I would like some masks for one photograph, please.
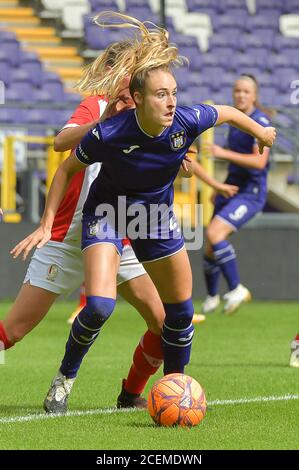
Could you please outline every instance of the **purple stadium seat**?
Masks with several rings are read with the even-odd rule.
[[[53,98],[51,93],[46,89],[40,88],[36,88],[38,89],[34,89],[33,92],[32,98],[33,102],[48,103],[49,103],[53,102]]]
[[[295,67],[299,66],[298,62],[293,58],[297,57],[298,59],[298,53],[296,49],[285,49],[284,48],[283,53],[278,54],[273,52],[273,53],[268,56],[267,61],[267,69],[275,74],[277,69],[286,67],[290,67],[294,66]]]
[[[210,89],[208,86],[200,85],[198,86],[194,86],[189,88],[188,90],[189,94],[192,98],[193,102],[192,104],[196,104],[200,103],[204,101],[211,100],[212,98],[212,94]]]
[[[177,96],[178,98],[178,105],[185,106],[192,106],[194,103],[195,105],[194,97],[192,97],[189,91],[189,90],[187,91],[179,91]]]
[[[219,65],[218,60],[214,53],[212,51],[207,53],[202,54],[201,62],[203,67],[210,66],[217,66]]]
[[[248,47],[263,47],[272,50],[275,36],[275,32],[271,29],[267,28],[268,29],[263,29],[255,30],[257,31],[253,34],[249,34],[243,35],[240,39],[240,45],[241,47],[245,52]]]
[[[258,66],[261,70],[265,70],[267,67],[267,59],[269,54],[269,50],[261,47],[262,48],[256,48],[248,47],[246,50],[246,54],[244,55],[248,56],[249,60],[248,66],[250,64],[256,66]]]
[[[11,108],[5,107],[4,109],[1,105],[0,110],[0,122],[4,124],[4,123],[11,124],[9,123],[17,124],[21,122],[23,122],[24,115],[23,114],[23,110],[16,108]]]
[[[274,50],[278,52],[279,53],[284,53],[285,48],[286,49],[299,49],[299,38],[285,37],[281,35],[277,35],[274,39],[273,46]]]
[[[1,41],[4,40],[2,41],[9,39],[16,39],[16,36],[14,32],[8,31],[0,28],[0,37]]]
[[[201,77],[201,81],[203,85],[208,86],[212,89],[214,90],[218,90],[220,86],[221,80],[221,78],[223,74],[223,70],[221,67],[217,66],[205,66],[202,71]]]
[[[32,77],[30,73],[26,70],[20,67],[18,67],[12,69],[12,82],[14,83],[18,81],[25,81],[29,83],[32,83]]]
[[[232,49],[228,47],[214,47],[211,51],[215,58],[215,65],[219,65],[225,69],[226,70],[235,70],[235,64],[234,59],[236,55],[235,51],[232,51]]]
[[[236,73],[232,72],[225,72],[227,73],[223,73],[220,82],[220,86],[221,88],[225,88],[230,87],[230,94],[232,94],[232,89],[234,81],[238,78],[238,75]]]
[[[108,10],[119,11],[118,5],[116,1],[114,0],[89,0],[90,5],[93,12],[99,12],[104,10]]]
[[[248,11],[247,7],[246,0],[219,0],[217,3],[218,11],[223,13],[227,13],[233,10],[243,9],[244,10]]]
[[[194,71],[199,71],[202,69],[203,65],[203,54],[195,54],[197,55],[191,54],[193,55],[189,57],[190,62],[189,63],[189,67],[191,72]]]
[[[258,81],[258,77],[261,75],[261,71],[259,67],[256,67],[248,65],[249,66],[244,65],[244,66],[237,69],[236,71],[238,76],[242,74],[248,74],[253,75]]]
[[[281,107],[291,106],[292,105],[291,100],[291,94],[282,93],[278,93],[276,96],[276,106]]]
[[[22,51],[21,50],[20,59],[20,67],[28,72],[31,77],[31,81],[35,86],[39,86],[41,82],[43,69],[42,64],[38,57],[34,52]]]
[[[5,37],[1,37],[1,50],[5,51],[7,57],[11,63],[12,65],[17,66],[19,62],[20,54],[20,46],[19,42],[15,39],[11,37],[9,37],[3,36]]]
[[[211,37],[209,43],[209,48],[210,50],[214,48],[215,47],[230,47],[234,48],[237,47],[238,49],[238,45],[240,41],[240,35],[238,30],[234,29],[232,30],[228,30],[224,33],[217,33],[212,36]]]
[[[267,65],[266,58],[262,53],[261,56],[252,54],[248,52],[242,53],[243,52],[240,53],[235,55],[233,59],[233,62],[235,66],[235,69],[238,70],[243,69],[247,67],[254,67],[258,68],[261,72],[265,70]],[[262,60],[264,57],[264,61]],[[259,51],[259,49],[256,50]]]
[[[141,5],[137,6],[133,6],[128,8],[128,5],[125,13],[138,19],[141,21],[151,21],[155,23],[159,23],[159,17],[154,14],[151,9],[148,5]]]
[[[216,15],[218,11],[217,0],[186,0],[186,5],[189,12],[203,13],[209,15],[212,20],[215,15]]]
[[[171,39],[171,41],[176,43],[179,47],[184,46],[195,47],[199,49],[198,42],[196,37],[191,35],[187,35],[179,33],[175,33],[175,34]]]
[[[74,106],[75,108],[83,99],[83,97],[78,93],[69,92],[65,92],[64,94],[63,101],[67,103],[72,103]]]
[[[277,10],[283,11],[283,7],[286,0],[256,0],[256,9],[258,13],[261,9],[265,9],[270,10],[274,8],[275,9],[279,9]]]
[[[9,85],[11,81],[12,69],[13,69],[12,66],[8,60],[7,59],[5,54],[3,59],[1,56],[2,55],[2,51],[0,51],[0,80],[3,81],[6,86],[8,86]]]
[[[279,19],[280,13],[278,10],[276,14],[268,14],[264,11],[256,15],[248,17],[248,21],[246,23],[246,31],[255,34],[255,32],[259,29],[273,29],[277,34],[279,30]]]
[[[275,99],[277,94],[276,92],[276,88],[272,87],[268,86],[270,87],[262,87],[260,88],[260,92],[259,94],[261,103],[262,103],[266,105],[275,105]]]
[[[52,100],[58,102],[62,100],[63,100],[64,93],[64,89],[63,84],[61,80],[58,75],[54,72],[43,71],[42,77],[40,85],[40,88],[49,92],[52,96]]]
[[[278,148],[284,152],[291,154],[294,154],[296,150],[295,148],[294,139],[291,140],[286,137],[280,133],[278,133],[275,143],[275,147]]]
[[[114,31],[108,30],[108,29],[104,31],[96,25],[92,24],[88,24],[85,28],[85,38],[87,43],[90,48],[95,49],[103,50],[110,44],[117,41],[127,38],[127,32],[123,30],[118,30]]]
[[[53,110],[50,111],[46,109],[39,109],[35,108],[37,109],[30,109],[26,110],[26,122],[29,124],[47,124],[51,123],[49,121],[52,115]]]
[[[244,30],[248,21],[248,12],[245,10],[240,10],[236,20],[235,13],[233,15],[229,13],[223,14],[217,14],[212,17],[212,23],[214,32],[220,32],[225,33],[225,28],[235,28],[239,30]]]
[[[297,0],[284,0],[283,3],[283,13],[287,14],[291,14],[293,13],[298,14],[299,12],[299,5]]]
[[[190,84],[190,75],[187,67],[185,66],[186,67],[176,68],[174,71],[175,76],[178,86],[178,88],[181,90],[187,90]]]
[[[276,71],[277,83],[277,85],[280,91],[283,92],[287,93],[291,95],[292,91],[291,84],[294,80],[298,80],[298,73],[296,69],[294,68],[281,68]]]
[[[16,92],[17,100],[23,102],[28,102],[28,103],[32,102],[33,96],[33,89],[34,89],[31,83],[26,81],[16,81],[11,83],[11,88],[15,94]],[[13,100],[13,94],[12,96],[11,94],[12,98]]]
[[[277,83],[277,78],[275,75],[267,73],[263,73],[259,75],[256,78],[258,82],[260,87],[268,87],[277,88],[278,84]]]

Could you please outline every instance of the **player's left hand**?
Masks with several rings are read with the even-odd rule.
[[[239,189],[239,187],[238,186],[222,183],[221,183],[216,191],[226,198],[230,198],[234,196],[238,193]]]
[[[10,252],[15,260],[20,254],[23,254],[22,259],[26,260],[27,257],[32,248],[36,247],[40,248],[46,244],[50,240],[51,236],[51,230],[47,229],[42,226],[29,235],[15,246]]]
[[[179,173],[181,177],[188,178],[192,177],[194,172],[192,163],[192,159],[187,155],[186,154],[181,164],[181,168]]]

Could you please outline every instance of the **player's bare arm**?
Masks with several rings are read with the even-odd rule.
[[[217,192],[228,198],[233,196],[238,193],[239,188],[238,187],[238,186],[222,183],[218,181],[207,173],[200,163],[196,162],[193,162],[193,168],[195,177],[196,176],[200,179],[205,183],[211,187]]]
[[[33,247],[41,248],[43,246],[51,239],[51,231],[56,212],[64,196],[69,183],[74,174],[86,167],[86,165],[82,164],[76,157],[73,152],[58,168],[53,179],[46,202],[45,209],[38,229],[28,236],[14,247],[11,251],[13,258],[17,258],[21,253],[24,261]]]
[[[261,170],[265,168],[268,162],[270,152],[268,147],[265,148],[262,154],[259,153],[259,149],[257,145],[254,145],[252,153],[245,154],[236,152],[225,148],[215,144],[211,145],[206,145],[205,147],[207,152],[214,157],[223,160],[231,162],[239,166],[247,168],[251,168]]]
[[[210,150],[212,155],[217,158],[224,160],[229,161],[242,167],[255,169],[262,170],[266,167],[268,161],[269,155],[269,148],[265,147],[262,154],[259,153],[259,149],[256,144],[253,148],[253,152],[250,154],[242,154],[216,145],[212,145]]]
[[[89,130],[97,125],[97,121],[93,121],[84,125],[80,125],[73,127],[69,127],[62,129],[54,139],[54,150],[57,152],[61,152],[69,150],[77,146]]]
[[[218,113],[218,117],[216,125],[220,125],[224,123],[227,123],[249,134],[258,139],[258,145],[260,154],[262,154],[265,147],[271,147],[275,141],[276,135],[276,129],[273,127],[264,127],[259,124],[244,113],[232,107],[224,105],[214,106]]]

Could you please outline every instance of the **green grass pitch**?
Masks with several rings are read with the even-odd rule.
[[[71,302],[60,302],[54,306],[46,319],[29,336],[5,354],[5,364],[0,366],[0,449],[76,449],[161,450],[250,449],[299,449],[298,428],[299,404],[299,370],[288,367],[290,342],[298,329],[299,307],[297,303],[253,303],[245,305],[232,317],[224,317],[219,311],[209,316],[204,324],[196,325],[191,361],[185,372],[200,382],[205,389],[209,407],[206,417],[199,426],[189,429],[155,427],[147,411],[115,411],[115,406],[122,379],[127,373],[134,349],[146,326],[135,311],[125,303],[119,302],[113,316],[104,327],[102,333],[84,361],[69,401],[70,416],[49,418],[42,413],[42,403],[50,382],[60,363],[69,330],[66,320],[75,305]],[[0,319],[9,308],[9,303],[2,302],[0,309]],[[146,389],[146,395],[152,383],[161,376],[160,372],[149,383]]]

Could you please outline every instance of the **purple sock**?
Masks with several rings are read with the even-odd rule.
[[[237,263],[235,251],[233,247],[226,239],[212,246],[214,257],[224,276],[227,282],[230,291],[236,288],[240,282],[240,277],[239,275]]]
[[[206,255],[204,258],[204,273],[205,279],[208,295],[213,296],[217,295],[221,270],[216,260],[209,258]]]

